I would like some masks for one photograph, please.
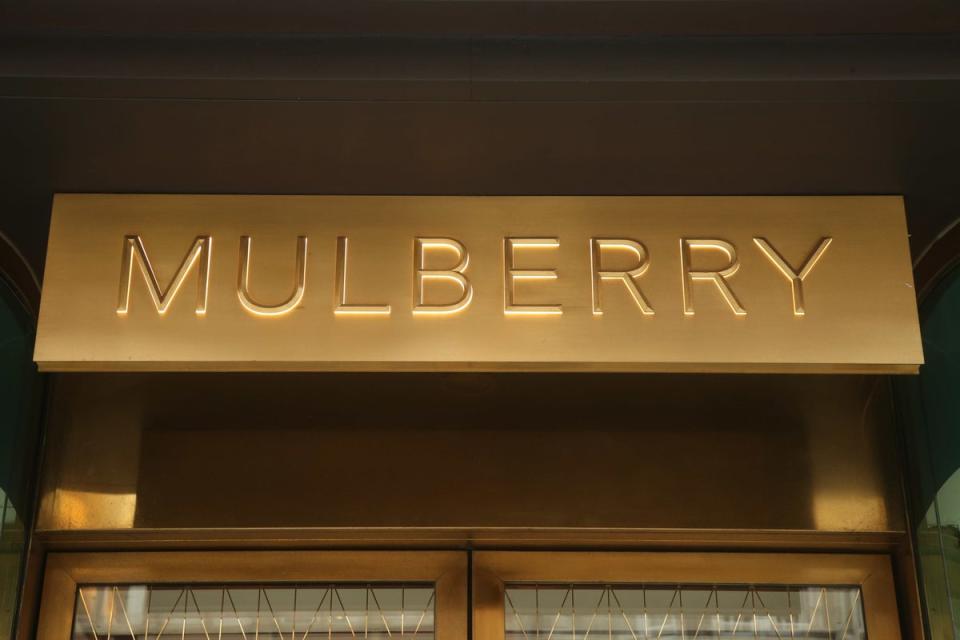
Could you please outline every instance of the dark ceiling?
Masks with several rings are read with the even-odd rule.
[[[473,2],[127,2],[68,3],[61,1],[0,4],[0,226],[40,273],[52,193],[59,191],[220,193],[518,194],[906,194],[915,256],[956,216],[960,123],[960,2],[655,2],[580,0]]]
[[[0,2],[0,33],[45,33],[208,34],[407,35],[478,36],[482,37],[563,36],[738,35],[922,33],[951,33],[960,28],[960,15],[954,0],[709,0],[325,0],[201,0],[39,0],[14,2]]]

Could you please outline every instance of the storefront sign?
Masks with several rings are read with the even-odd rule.
[[[912,372],[922,361],[915,297],[902,201],[897,197],[445,197],[90,195],[69,194],[55,197],[35,358],[43,370],[482,370]]]

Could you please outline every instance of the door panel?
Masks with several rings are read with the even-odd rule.
[[[583,640],[590,637],[641,639],[720,638],[778,639],[820,637],[836,640],[900,640],[900,631],[890,561],[886,556],[804,554],[479,552],[474,557],[474,640]]]

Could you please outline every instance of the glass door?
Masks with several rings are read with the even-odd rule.
[[[792,640],[810,638],[833,640],[892,640],[901,638],[889,558],[866,555],[680,553],[589,553],[491,552],[476,554],[474,564],[474,640],[612,640],[698,640],[715,639]]]
[[[362,639],[461,640],[675,640],[740,639],[765,640],[898,640],[901,636],[890,559],[884,555],[674,552],[474,552],[472,565],[467,552],[311,551],[156,552],[55,553],[48,556],[37,636],[41,640],[331,640]],[[467,599],[472,579],[472,603]]]
[[[281,552],[188,552],[52,554],[48,559],[37,638],[43,640],[294,640],[363,638],[373,640],[400,638],[415,640],[461,640],[467,636],[467,554],[454,552]]]

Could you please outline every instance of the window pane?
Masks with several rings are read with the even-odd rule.
[[[192,585],[188,586],[146,585],[82,586],[77,591],[73,640],[133,639],[138,640],[176,639],[189,640],[309,640],[313,638],[367,638],[375,640],[398,637],[432,640],[434,632],[434,589],[432,584],[343,584],[277,585]]]
[[[667,640],[722,638],[749,638],[755,640],[779,640],[820,637],[838,640],[861,640],[867,638],[859,587],[780,586],[629,585],[508,585],[505,594],[506,640],[584,640],[588,638],[638,640],[656,639]]]

